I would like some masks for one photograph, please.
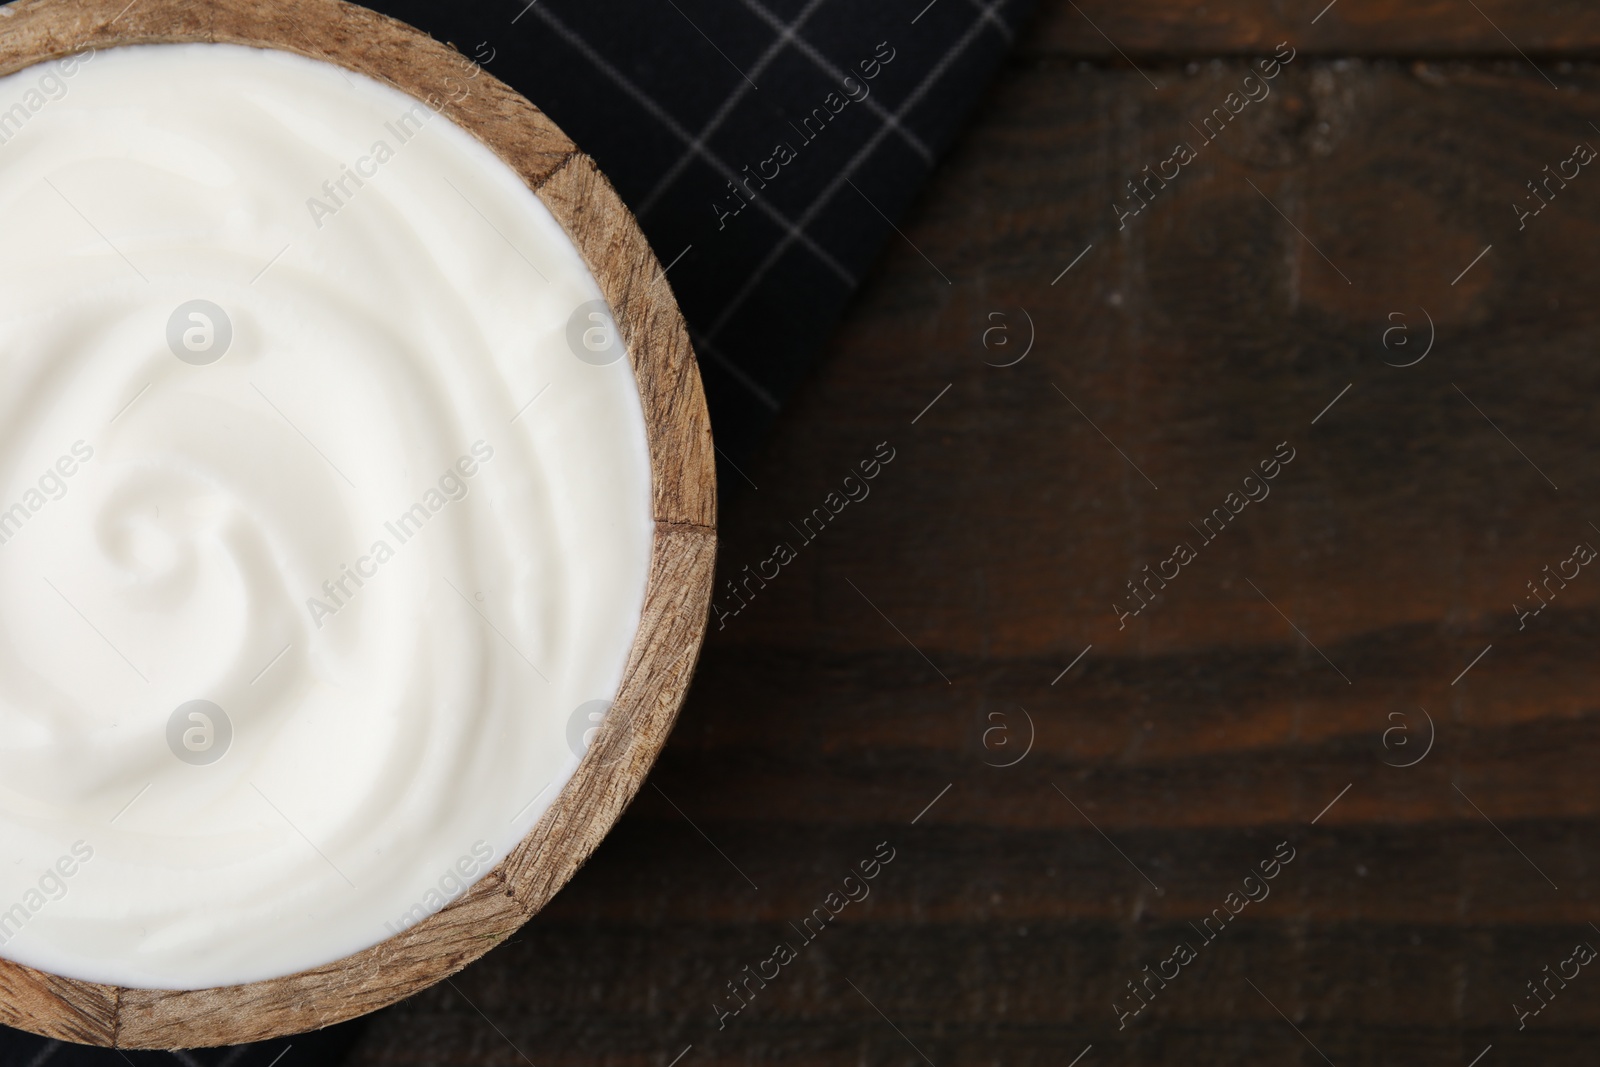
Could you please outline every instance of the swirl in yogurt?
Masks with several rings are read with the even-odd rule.
[[[651,540],[649,465],[640,397],[593,278],[558,224],[511,168],[446,118],[376,81],[288,53],[221,45],[157,45],[114,49],[0,78],[0,577],[0,956],[69,977],[137,987],[196,988],[268,979],[330,962],[379,942],[460,894],[532,829],[584,751],[568,737],[615,696],[642,607]]]

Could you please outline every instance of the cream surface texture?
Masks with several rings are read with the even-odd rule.
[[[157,45],[114,49],[35,66],[0,80],[0,645],[0,957],[69,977],[146,988],[190,989],[268,979],[328,963],[387,939],[458,898],[526,835],[570,778],[618,688],[642,609],[651,539],[649,466],[641,398],[595,281],[560,226],[509,166],[443,115],[377,81],[292,54],[224,45]]]

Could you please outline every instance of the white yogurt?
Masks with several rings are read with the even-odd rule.
[[[524,836],[559,793],[618,687],[642,606],[651,539],[649,466],[640,396],[591,274],[550,214],[505,163],[447,119],[381,83],[291,54],[220,45],[125,47],[0,78],[0,916],[0,957],[75,978],[139,987],[195,988],[268,979],[330,962],[381,941],[459,896]]]

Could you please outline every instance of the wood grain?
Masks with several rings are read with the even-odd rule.
[[[587,157],[577,155],[542,184],[538,194],[571,234],[579,234],[592,269],[616,315],[631,322],[642,343],[647,343],[654,359],[636,368],[650,428],[656,518],[662,523],[715,527],[716,519],[715,483],[701,476],[704,465],[714,463],[710,422],[693,351],[681,316],[674,302],[661,296],[668,291],[659,265],[641,231],[597,166]]]
[[[435,107],[486,144],[519,173],[560,222],[600,283],[628,349],[645,409],[651,459],[656,530],[643,614],[620,691],[591,750],[538,825],[500,865],[447,908],[379,945],[325,967],[251,985],[190,991],[127,989],[72,981],[0,960],[0,1022],[62,1040],[132,1049],[179,1048],[257,1041],[326,1026],[382,1007],[453,975],[513,933],[573,875],[639,789],[677,716],[705,630],[716,542],[714,461],[701,384],[683,323],[657,262],[633,218],[592,163],[533,105],[447,47],[400,23],[338,0],[261,3],[238,0],[28,0],[0,10],[0,74],[72,52],[140,43],[221,42],[287,50],[365,73]]]
[[[1033,31],[1019,43],[1024,54],[1069,56],[1118,62],[1126,58],[1161,59],[1269,54],[1283,40],[1312,55],[1484,60],[1494,56],[1521,61],[1526,57],[1566,64],[1592,58],[1600,49],[1600,11],[1576,1],[1530,4],[1516,0],[1480,0],[1475,4],[1445,0],[1399,3],[1394,0],[1247,0],[1225,3],[1173,3],[1168,0],[1081,0],[1077,5],[1055,2],[1042,3]],[[1538,74],[1523,66],[1530,78]]]
[[[1597,944],[1600,693],[1600,577],[1587,571],[1522,630],[1510,607],[1527,582],[1596,532],[1600,313],[1589,291],[1600,234],[1600,176],[1586,171],[1521,231],[1511,203],[1600,123],[1600,74],[1577,62],[1557,92],[1515,56],[1442,64],[1302,56],[1123,231],[1112,202],[1241,83],[1249,68],[1206,35],[1206,19],[1259,17],[1269,4],[1129,6],[1172,51],[1217,47],[1219,62],[1161,68],[1156,92],[1132,69],[1023,55],[1008,70],[852,310],[819,373],[785,414],[747,493],[726,512],[716,597],[771,551],[882,440],[897,459],[708,642],[690,699],[645,793],[571,884],[513,939],[458,980],[377,1016],[357,1063],[595,1065],[712,1065],[992,1064],[1077,1066],[1265,1064],[1471,1064],[1592,1064],[1600,1014],[1588,971],[1522,1031],[1510,1004],[1580,939]],[[1138,1019],[1120,1032],[1111,1004],[1285,840],[1297,858]],[[1285,439],[1297,457],[1148,609],[1121,631],[1111,604]],[[900,857],[745,1009],[719,1029],[715,1004],[882,840]],[[1387,56],[1421,10],[1340,0],[1331,13],[1388,10],[1352,48]],[[1012,369],[981,343],[996,314],[1026,338],[1025,308],[1038,331],[1034,352]],[[1413,368],[1381,342],[1399,311],[1420,346],[1424,307],[1437,323],[1437,346]],[[1021,763],[988,730],[1026,738],[1025,708],[1038,734]],[[1521,26],[1569,17],[1562,5],[1526,5]],[[1040,27],[1082,18],[1062,0],[1043,5]],[[1078,4],[1115,37],[1113,6]],[[1420,705],[1437,726],[1432,752],[1410,769],[1426,738]],[[1479,3],[1515,37],[1511,7]]]

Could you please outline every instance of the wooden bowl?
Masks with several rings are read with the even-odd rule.
[[[0,959],[0,1022],[64,1041],[133,1049],[171,1049],[258,1041],[324,1027],[380,1008],[430,986],[465,967],[520,927],[566,883],[633,798],[667,737],[683,700],[707,625],[716,542],[714,460],[709,422],[696,363],[679,311],[643,234],[604,176],[539,109],[450,48],[399,22],[338,0],[24,0],[0,10],[0,75],[89,48],[158,43],[228,43],[284,50],[354,70],[427,102],[489,147],[517,173],[555,216],[599,283],[630,353],[646,419],[653,485],[654,540],[644,607],[617,699],[587,754],[548,812],[505,860],[452,905],[387,941],[328,965],[270,981],[190,991],[132,989],[67,979]]]

